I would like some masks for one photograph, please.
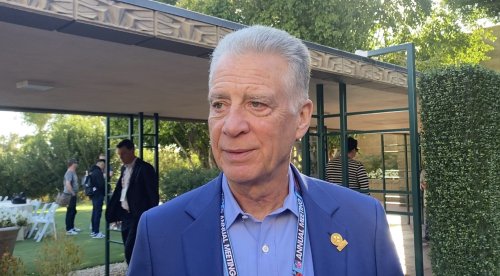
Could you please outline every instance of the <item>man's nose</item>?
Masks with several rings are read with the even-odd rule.
[[[222,131],[226,135],[235,137],[241,134],[247,133],[250,128],[248,120],[247,115],[241,107],[231,107],[230,110],[224,119],[224,123]]]

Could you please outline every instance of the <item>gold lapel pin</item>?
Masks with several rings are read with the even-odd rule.
[[[348,243],[346,240],[344,240],[342,236],[338,233],[333,233],[330,238],[332,244],[336,246],[338,251],[342,251]]]

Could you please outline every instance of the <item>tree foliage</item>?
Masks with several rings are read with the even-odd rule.
[[[483,12],[487,16],[492,17],[492,19],[500,20],[500,1],[496,0],[444,0],[451,8],[458,10],[463,13],[471,14],[479,12]]]
[[[24,191],[28,197],[35,198],[48,195],[52,196],[56,194],[56,189],[63,189],[62,178],[67,168],[66,163],[68,159],[75,158],[79,160],[77,174],[80,178],[96,160],[99,154],[105,152],[104,118],[84,116],[25,113],[23,117],[27,123],[35,125],[38,131],[33,135],[21,137],[14,135],[6,137],[0,136],[0,195],[11,195]],[[183,183],[169,182],[165,180],[166,173],[172,169],[183,170],[202,170],[209,167],[209,141],[206,123],[185,123],[160,121],[160,138],[159,157],[160,181],[162,185],[161,195],[167,194],[162,188],[175,189]],[[122,135],[128,133],[128,118],[119,118],[111,120],[112,135]],[[111,167],[114,172],[118,172],[121,165],[119,158],[115,155],[113,150],[115,146],[123,137],[112,140],[111,147]],[[153,162],[153,153],[151,149],[145,147],[143,156],[146,161]],[[146,119],[144,123],[144,133],[153,133],[152,120]],[[144,136],[146,145],[152,145],[154,141],[151,136]],[[134,133],[138,133],[138,121],[134,119]],[[120,173],[114,173],[111,181],[117,181]]]
[[[202,185],[206,183],[217,176],[220,172],[216,169],[208,169],[200,167],[194,168],[174,168],[164,172],[160,177],[160,188],[162,191],[161,200],[169,200],[179,195],[189,191]]]
[[[180,149],[182,154],[190,160],[191,160],[194,154],[199,158],[202,167],[206,168],[210,168],[215,166],[211,163],[208,127],[206,123],[163,121],[160,125],[161,140],[162,144],[167,145],[175,144]],[[194,166],[193,162],[189,161],[193,167]]]
[[[272,26],[285,30],[302,39],[351,52],[357,49],[374,49],[409,42],[415,42],[417,53],[417,69],[424,70],[442,65],[466,63],[476,64],[490,58],[485,54],[493,48],[485,42],[496,40],[491,32],[484,29],[475,22],[485,13],[476,12],[466,13],[459,9],[454,11],[443,4],[433,3],[429,0],[406,0],[384,1],[361,0],[357,1],[339,0],[283,0],[277,1],[255,0],[179,0],[176,5],[192,10],[248,25],[261,24]],[[383,61],[404,65],[405,59],[403,54],[382,56]],[[493,1],[491,6],[496,7],[500,1]],[[454,2],[468,2],[466,1],[448,1],[450,5]]]
[[[383,39],[374,42],[372,48],[376,48],[409,42],[414,42],[416,49],[416,63],[418,71],[423,71],[445,65],[472,64],[477,64],[490,58],[486,54],[494,48],[485,42],[496,40],[492,32],[484,28],[476,22],[479,18],[470,16],[465,18],[463,15],[456,11],[450,10],[441,5],[437,5],[422,24],[414,26],[415,30],[411,31],[394,33],[388,32],[383,35]],[[405,55],[397,53],[385,56],[380,59],[388,62],[405,65]],[[388,30],[381,29],[382,33]]]
[[[63,175],[67,168],[66,162],[70,158],[76,158],[80,162],[77,174],[81,176],[87,168],[96,161],[99,153],[104,152],[104,131],[102,118],[68,115],[28,114],[23,117],[33,122],[38,122],[36,134],[26,136],[22,138],[15,136],[3,137],[2,146],[2,151],[0,155],[0,174],[1,178],[0,195],[10,195],[24,191],[30,197],[37,197],[56,194],[56,189],[62,190],[63,186]]]
[[[182,157],[187,158],[187,162],[194,166],[195,160],[190,159],[198,157],[202,167],[208,168],[213,166],[210,161],[210,151],[208,129],[206,122],[191,122],[169,121],[161,120],[159,126],[159,144],[162,146],[174,145],[180,149],[180,153]],[[116,118],[111,120],[111,136],[124,135],[128,134],[129,122],[129,118]],[[144,134],[154,134],[153,120],[145,117],[144,122]],[[153,145],[154,141],[153,136],[144,136],[144,145]],[[139,133],[137,117],[133,122],[133,133]],[[119,138],[112,142],[117,142],[123,138]],[[114,143],[110,146],[114,147]]]
[[[261,24],[272,26],[286,31],[302,39],[348,51],[352,51],[356,49],[367,48],[376,26],[375,22],[396,28],[402,21],[413,23],[420,21],[423,14],[427,14],[430,10],[430,0],[403,0],[385,1],[361,0],[357,1],[339,0],[284,0],[278,1],[256,0],[179,0],[177,5],[188,9],[248,25]]]

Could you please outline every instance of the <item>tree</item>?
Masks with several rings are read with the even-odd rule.
[[[403,20],[413,23],[418,22],[422,16],[430,11],[430,0],[397,0],[384,2],[369,0],[350,1],[346,0],[284,0],[278,1],[256,0],[181,0],[176,4],[188,9],[248,25],[259,24],[267,25],[282,29],[302,39],[348,51],[352,51],[356,49],[367,48],[377,26],[376,21],[389,26],[396,27]]]
[[[483,13],[487,16],[497,20],[500,19],[500,1],[496,0],[445,0],[445,3],[449,5],[452,8],[458,10],[463,13],[470,14],[475,13],[479,11]]]
[[[417,69],[423,70],[445,64],[474,63],[489,59],[486,53],[493,48],[485,42],[495,40],[494,36],[476,23],[482,13],[463,13],[459,10],[451,10],[443,4],[433,4],[428,0],[408,0],[382,1],[362,0],[358,1],[338,0],[283,0],[279,1],[251,0],[179,0],[177,5],[203,13],[249,25],[254,24],[265,24],[285,30],[302,39],[352,52],[357,49],[374,49],[414,41],[417,51]],[[380,58],[382,60],[404,65],[405,60],[403,55],[389,55]]]
[[[195,155],[199,160],[203,168],[211,168],[214,166],[210,162],[210,151],[208,129],[206,122],[167,121],[161,120],[159,127],[159,142],[160,146],[165,146],[174,145],[181,150],[181,154],[192,167],[197,166],[195,160],[191,160]],[[123,135],[128,133],[129,118],[119,118],[111,121],[111,125],[112,135]],[[144,121],[144,133],[149,134],[154,133],[152,120],[146,119]],[[154,142],[151,136],[144,136],[144,145],[152,145]],[[138,133],[138,123],[137,119],[134,119],[134,133]]]
[[[20,137],[16,135],[12,135],[7,137],[1,136],[0,137],[0,195],[5,196],[11,197],[14,193],[18,193],[22,191],[20,187],[22,183],[19,181],[18,172],[16,168],[18,164],[19,148],[21,141]]]
[[[208,128],[206,123],[183,122],[165,121],[160,124],[161,142],[165,144],[165,145],[174,144],[178,147],[190,163],[192,168],[194,166],[193,161],[190,160],[194,153],[200,160],[201,166],[205,168],[210,168],[214,167],[210,160],[210,150]]]
[[[81,176],[88,167],[95,162],[99,154],[104,151],[104,127],[102,118],[70,115],[28,114],[24,116],[30,122],[36,122],[38,132],[33,135],[22,137],[12,136],[8,139],[4,138],[1,144],[3,148],[0,152],[0,176],[2,180],[0,190],[1,194],[10,195],[24,191],[30,197],[37,197],[56,194],[56,189],[63,189],[62,178],[67,168],[66,163],[69,158],[76,158],[81,162],[77,173]]]
[[[444,5],[436,5],[431,13],[421,25],[414,26],[414,31],[393,33],[389,30],[382,29],[383,35],[383,39],[374,42],[372,48],[377,48],[404,43],[409,41],[414,42],[416,49],[416,62],[417,70],[423,71],[445,65],[470,64],[477,64],[482,61],[490,59],[486,54],[494,48],[485,42],[496,40],[491,31],[485,29],[477,23],[478,17],[465,16],[456,11],[450,10]],[[405,56],[401,54],[394,54],[381,57],[381,60],[401,65],[405,65]]]
[[[35,126],[38,132],[43,131],[44,127],[49,123],[53,116],[52,114],[38,113],[23,113],[23,119],[27,124]]]

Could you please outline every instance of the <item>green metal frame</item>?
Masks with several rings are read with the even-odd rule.
[[[381,141],[381,147],[382,165],[382,183],[383,187],[382,190],[385,191],[387,190],[386,185],[386,177],[385,158],[385,143],[383,134],[380,135]],[[383,197],[383,202],[384,210],[387,210],[387,202],[386,195],[384,192]]]
[[[317,123],[318,147],[317,153],[318,167],[318,177],[321,179],[325,179],[325,166],[326,162],[325,153],[326,146],[325,139],[325,135],[323,131],[324,127],[325,127],[324,122],[324,111],[323,88],[323,84],[317,84],[316,87],[317,111]]]
[[[347,112],[346,84],[339,81],[339,97],[340,113],[324,115],[323,84],[316,85],[316,94],[317,114],[312,117],[317,119],[317,133],[315,134],[308,132],[302,140],[302,151],[303,173],[310,175],[310,141],[309,136],[318,136],[318,175],[320,179],[324,179],[326,162],[324,153],[327,152],[327,144],[324,138],[339,132],[325,133],[324,124],[325,118],[329,118],[340,117],[340,134],[341,146],[343,186],[348,186],[347,147],[347,135],[352,134],[368,134],[381,133],[382,151],[384,151],[383,133],[408,133],[410,137],[410,152],[411,168],[408,173],[407,135],[405,134],[405,147],[406,185],[407,191],[387,191],[385,183],[385,167],[383,170],[384,174],[383,181],[383,190],[370,190],[370,192],[380,192],[384,194],[384,208],[385,206],[385,194],[392,193],[405,194],[407,199],[407,212],[386,212],[392,214],[407,215],[409,221],[409,215],[413,216],[415,261],[416,276],[423,275],[423,267],[421,215],[421,194],[419,188],[419,164],[417,113],[415,57],[415,48],[413,42],[365,52],[367,57],[372,57],[400,51],[405,51],[407,56],[407,75],[408,97],[408,107],[379,110],[372,110],[357,112]],[[392,113],[395,112],[409,112],[409,128],[380,130],[348,131],[347,124],[348,116],[385,113]],[[411,192],[413,209],[410,213],[409,204],[409,179],[411,179],[412,187]]]
[[[417,112],[416,80],[415,59],[415,47],[413,43],[404,43],[406,44],[397,45],[381,49],[373,50],[367,52],[367,57],[372,57],[402,51],[406,52],[406,56],[408,96],[409,119],[410,135],[411,175],[412,190],[413,210],[414,242],[415,258],[415,267],[417,276],[423,275],[422,233],[420,208],[421,196],[419,188],[419,164],[418,137]]]
[[[110,152],[115,149],[110,146],[112,139],[123,139],[127,138],[133,141],[136,136],[138,140],[138,144],[139,158],[143,159],[144,148],[152,148],[154,151],[154,165],[157,176],[159,175],[159,150],[158,146],[159,140],[159,116],[156,112],[152,118],[153,122],[153,134],[144,134],[144,115],[142,112],[138,114],[138,133],[134,135],[134,116],[129,114],[128,127],[128,135],[120,135],[112,136],[110,123],[112,119],[110,115],[106,116],[106,131],[105,135],[106,155],[106,160],[110,160],[111,156]],[[110,244],[123,244],[123,242],[114,240],[110,240],[110,235],[109,224],[106,220],[105,227],[105,275],[110,276]],[[108,189],[109,177],[106,176],[105,183],[106,205],[108,205],[110,199]],[[153,145],[145,145],[144,136],[153,136],[154,138]],[[106,162],[106,171],[108,176],[110,172],[110,162]]]

